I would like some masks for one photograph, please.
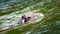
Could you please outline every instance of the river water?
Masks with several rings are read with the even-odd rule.
[[[0,30],[0,34],[60,34],[60,10],[59,6],[60,8],[59,2],[60,4],[59,0],[1,0],[0,3],[0,29],[2,26],[5,27],[5,26],[4,25],[7,25],[11,23],[17,22],[15,21],[19,19],[18,17],[20,17],[18,16],[24,13],[29,12],[42,13],[44,16],[44,18],[38,22],[37,23],[24,25],[24,24],[21,25],[16,27],[12,27],[7,30],[1,31]],[[3,26],[2,24],[3,24],[4,24]]]

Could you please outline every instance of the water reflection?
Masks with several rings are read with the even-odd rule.
[[[2,15],[2,16],[0,16],[0,21],[3,25],[1,25],[2,26],[5,27],[6,24],[7,26],[12,23],[13,24],[13,22],[16,22],[17,19],[17,20],[20,14],[25,13],[25,12],[36,12],[36,13],[43,13],[45,16],[47,20],[44,21],[44,23],[43,20],[34,25],[28,25],[28,27],[26,26],[23,27],[23,28],[17,27],[18,29],[22,29],[22,30],[19,30],[17,32],[19,32],[19,33],[24,33],[24,34],[60,34],[60,17],[59,17],[60,15],[59,16],[56,16],[56,15],[58,15],[58,11],[53,11],[53,10],[57,10],[57,9],[55,9],[57,6],[56,4],[58,4],[58,3],[55,3],[55,0],[42,0],[40,1],[40,0],[9,0],[10,1],[4,2],[0,4],[0,10],[3,10],[0,12],[1,13],[0,15]],[[13,31],[16,31],[16,29],[15,30],[13,29],[13,31],[10,30],[11,32],[7,31],[8,34],[10,33],[12,34],[12,33],[15,34],[15,32],[13,33]],[[54,17],[50,20],[50,17]],[[39,21],[39,18],[36,20]],[[31,31],[27,31],[27,29]],[[43,23],[41,24],[42,21]],[[3,28],[3,29],[5,29]],[[54,4],[55,4],[55,5]],[[59,11],[60,12],[60,11]],[[59,13],[60,14],[60,13]],[[56,17],[55,16],[56,16]],[[7,27],[8,28],[8,27]],[[25,31],[24,31],[25,30]],[[21,32],[22,31],[22,32]]]

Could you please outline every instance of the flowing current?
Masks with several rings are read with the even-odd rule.
[[[60,34],[60,8],[59,7],[60,7],[59,3],[60,3],[59,0],[0,0],[0,34]],[[36,19],[36,21],[34,20],[33,23],[30,24],[22,24],[22,25],[16,26],[16,27],[10,26],[11,28],[7,27],[5,27],[15,23],[15,22],[17,22],[18,19],[19,19],[19,16],[20,16],[25,13],[24,13],[33,12],[35,13],[43,14],[45,16]],[[8,28],[6,30],[1,31],[1,28],[5,29],[5,28]],[[35,23],[36,22],[36,23]],[[4,28],[3,27],[4,27]]]

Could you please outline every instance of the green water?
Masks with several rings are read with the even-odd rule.
[[[44,14],[44,18],[40,21],[34,24],[30,24],[25,26],[21,25],[16,27],[13,27],[5,31],[0,31],[0,34],[60,34],[60,0],[17,0],[19,1],[15,0],[8,0],[10,1],[6,0],[1,2],[0,3],[0,27],[1,29],[1,25],[4,26],[1,24],[6,23],[12,23],[16,21],[17,19],[18,21],[18,16],[21,14],[28,12],[31,12],[40,13]],[[24,27],[21,27],[22,26]]]

